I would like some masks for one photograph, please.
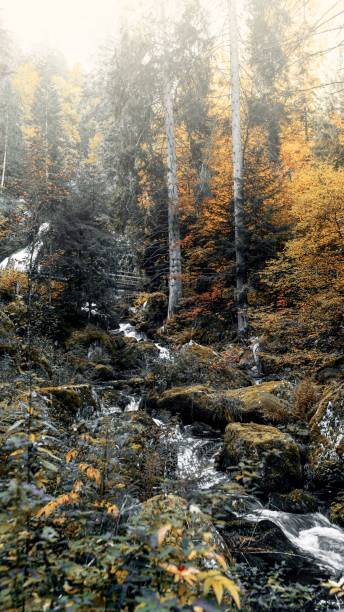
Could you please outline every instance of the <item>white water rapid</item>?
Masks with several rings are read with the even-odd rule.
[[[133,338],[138,342],[144,341],[148,341],[148,337],[144,332],[140,332],[135,329],[135,327],[128,322],[126,322],[119,325],[119,329],[115,332],[122,334],[126,337]],[[164,347],[157,343],[154,343],[154,346],[159,350],[159,356],[161,360],[171,360],[171,355],[169,348]]]
[[[319,513],[307,514],[302,515],[270,510],[261,507],[243,516],[244,518],[252,522],[259,522],[265,520],[269,520],[280,528],[289,541],[299,550],[314,558],[320,566],[331,571],[338,572],[344,572],[344,531],[331,523],[325,516]]]

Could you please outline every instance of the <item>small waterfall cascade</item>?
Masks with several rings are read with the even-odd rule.
[[[19,272],[28,272],[30,266],[31,254],[33,264],[37,259],[39,254],[43,246],[43,242],[42,237],[50,230],[50,223],[43,223],[39,228],[35,242],[33,245],[29,245],[7,257],[0,263],[0,270],[12,269]]]
[[[340,572],[344,570],[344,531],[331,523],[325,516],[319,513],[306,514],[302,515],[270,510],[260,507],[244,516],[245,519],[257,523],[264,520],[268,520],[280,528],[289,541],[298,549],[309,556],[313,557],[320,566],[333,572]]]
[[[227,493],[231,503],[232,511],[239,517],[253,524],[263,521],[269,521],[278,527],[289,541],[301,555],[314,560],[316,564],[330,574],[340,577],[344,568],[344,530],[330,522],[327,517],[320,513],[298,514],[284,512],[265,508],[255,496]],[[217,457],[222,447],[222,435],[202,423],[184,426],[172,424],[168,420],[161,420],[158,415],[152,419],[161,430],[161,438],[167,446],[172,446],[175,450],[176,461],[175,476],[176,481],[180,481],[191,491],[210,491],[230,482],[228,474],[221,472],[217,469]],[[102,408],[104,413],[118,415],[139,410],[141,406],[142,398],[125,392],[117,405]],[[114,332],[136,340],[137,342],[148,341],[147,336],[128,322],[124,322]],[[338,425],[333,420],[331,401],[321,424],[323,434],[332,435],[334,427]],[[258,383],[261,372],[261,366],[258,354],[260,347],[258,338],[253,338],[251,344],[255,364],[253,373]],[[160,359],[172,359],[169,349],[154,344],[159,349]],[[336,427],[338,436],[342,439],[342,429]]]
[[[255,337],[251,339],[251,343],[250,348],[252,352],[254,361],[254,365],[252,369],[252,373],[253,375],[256,379],[257,384],[259,384],[261,376],[262,376],[262,369],[259,354],[260,349],[260,345],[259,338]]]
[[[129,338],[134,338],[138,342],[145,341],[149,340],[147,336],[144,332],[137,331],[133,325],[128,322],[126,322],[119,325],[119,329],[115,332],[123,335]],[[159,352],[159,356],[161,360],[171,360],[171,354],[170,350],[166,347],[164,347],[157,343],[153,343]]]

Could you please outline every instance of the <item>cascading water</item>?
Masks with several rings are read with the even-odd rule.
[[[331,523],[325,516],[319,513],[301,515],[272,510],[263,507],[259,500],[250,495],[244,496],[232,494],[227,495],[232,500],[233,513],[249,522],[256,523],[267,520],[279,527],[290,543],[301,553],[306,557],[314,559],[317,565],[332,574],[338,574],[344,570],[344,531]],[[216,457],[221,448],[221,437],[205,427],[200,426],[195,434],[194,426],[171,426],[157,418],[153,418],[155,424],[160,427],[166,445],[174,445],[176,449],[176,461],[175,478],[189,484],[191,490],[211,490],[229,482],[228,475],[217,470],[216,465]],[[141,400],[138,396],[125,395],[125,406],[112,406],[106,408],[106,414],[129,412],[140,409]],[[129,322],[121,324],[116,332],[135,339],[139,342],[147,340],[147,336],[142,332],[138,332]],[[256,377],[262,373],[258,353],[259,349],[258,339],[254,338],[251,347],[255,362],[254,373]],[[166,348],[155,344],[159,350],[161,359],[171,359],[170,351]]]
[[[290,542],[301,551],[314,558],[320,566],[331,571],[340,572],[344,570],[344,533],[342,529],[331,524],[329,520],[323,515],[319,513],[301,515],[271,510],[260,507],[254,511],[242,516],[247,520],[253,522],[260,522],[264,520],[268,520],[279,527]]]
[[[126,322],[119,325],[119,329],[115,331],[120,334],[122,334],[126,337],[133,338],[138,342],[144,341],[148,341],[148,337],[144,332],[140,332],[136,330],[134,326],[128,322]],[[169,348],[164,347],[157,343],[154,343],[154,346],[159,350],[159,356],[161,360],[171,360],[171,355]]]

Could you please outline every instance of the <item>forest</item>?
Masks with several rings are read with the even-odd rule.
[[[5,612],[90,611],[165,612],[344,611],[344,5],[342,0],[150,0],[125,2],[110,35],[94,48],[92,63],[75,62],[53,43],[24,48],[19,34],[6,22],[6,0],[0,17],[0,609]],[[101,13],[103,0],[92,4],[91,20]]]

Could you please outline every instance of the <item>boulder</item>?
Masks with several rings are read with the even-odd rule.
[[[153,404],[158,410],[166,410],[172,413],[180,416],[184,424],[190,424],[196,421],[200,421],[219,428],[224,429],[231,420],[230,408],[219,394],[215,393],[212,389],[204,385],[196,385],[185,387],[175,387],[164,392]]]
[[[341,490],[344,486],[344,383],[336,384],[335,383],[326,389],[324,394],[317,406],[316,411],[310,423],[311,431],[311,447],[309,456],[309,460],[312,474],[316,486],[324,487],[329,491],[336,491]]]
[[[259,476],[259,486],[266,491],[288,491],[301,483],[301,466],[299,449],[297,445],[289,435],[281,432],[276,427],[252,423],[230,423],[226,429],[224,439],[224,447],[220,461],[221,467],[235,466],[242,462],[256,463]]]
[[[279,493],[273,494],[270,500],[273,509],[277,509],[284,512],[303,514],[312,513],[317,511],[319,506],[318,500],[309,492],[302,489],[295,489],[287,493]]]
[[[51,405],[56,416],[63,414],[75,418],[80,413],[84,416],[90,415],[101,409],[100,401],[94,390],[90,385],[84,384],[78,385],[70,385],[45,387],[39,388],[39,394],[51,402]]]
[[[293,396],[293,388],[290,383],[283,381],[271,381],[258,385],[227,391],[223,394],[226,400],[232,402],[233,411],[232,420],[239,420],[245,422],[250,422],[263,423],[268,424],[273,423],[277,424],[286,423],[293,418],[292,400]]]
[[[180,416],[185,425],[199,421],[224,429],[228,423],[235,421],[266,423],[286,423],[292,418],[292,409],[290,405],[283,397],[291,397],[292,386],[283,382],[271,382],[256,386],[245,387],[233,390],[222,390],[216,391],[212,388],[205,385],[198,385],[179,387],[174,387],[166,391],[156,400],[155,405],[159,410],[167,410]]]
[[[232,389],[251,385],[251,381],[245,373],[229,364],[225,355],[218,353],[208,346],[203,346],[194,342],[190,342],[182,347],[171,362],[164,364],[164,376],[169,386],[176,386],[196,384],[204,384],[225,389]]]
[[[321,384],[325,384],[331,381],[338,381],[339,379],[344,380],[344,355],[333,357],[327,361],[324,365],[317,369],[314,375],[315,380]]]

